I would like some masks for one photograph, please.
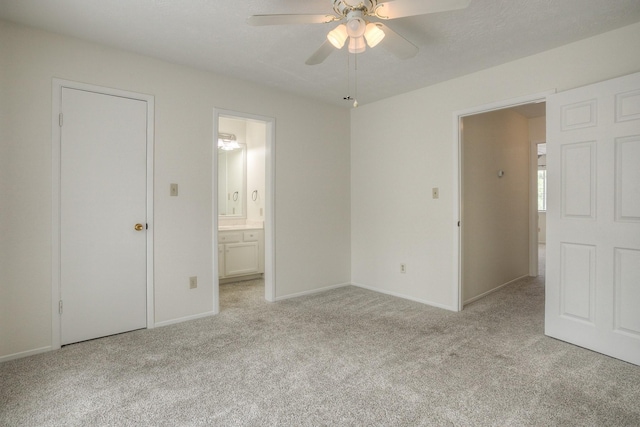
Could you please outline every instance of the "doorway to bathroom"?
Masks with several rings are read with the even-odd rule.
[[[212,165],[214,268],[214,306],[218,312],[232,302],[236,302],[246,299],[275,300],[274,247],[274,170],[275,120],[271,118],[227,110],[214,109],[213,161]]]

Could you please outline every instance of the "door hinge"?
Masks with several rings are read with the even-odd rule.
[[[148,228],[148,223],[145,224],[147,231],[149,227]]]
[[[63,125],[63,113],[59,113],[59,127],[62,127]]]
[[[63,313],[63,301],[61,300],[59,300],[59,314],[62,315]]]
[[[460,227],[460,223],[461,224],[459,220],[457,224],[458,226],[459,227]]]

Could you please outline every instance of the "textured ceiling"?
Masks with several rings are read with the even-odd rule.
[[[350,105],[342,97],[355,94],[353,72],[351,72],[351,91],[347,85],[347,48],[334,52],[322,65],[308,66],[303,63],[324,42],[326,33],[337,24],[317,24],[253,27],[246,24],[246,18],[253,14],[286,13],[332,13],[332,0],[99,0],[0,0],[0,18],[191,66],[289,91],[346,107]],[[517,59],[640,21],[640,0],[473,0],[467,9],[384,22],[420,48],[416,57],[401,61],[379,46],[358,56],[358,100],[361,105]]]

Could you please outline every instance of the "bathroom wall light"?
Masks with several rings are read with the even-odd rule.
[[[220,133],[218,135],[218,148],[226,151],[230,151],[235,149],[239,149],[240,147],[234,134]]]

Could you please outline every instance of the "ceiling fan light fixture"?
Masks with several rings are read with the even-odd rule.
[[[352,37],[351,36],[349,40],[349,44],[348,48],[350,53],[361,53],[365,51],[366,50],[366,46],[365,41],[363,36],[356,38]]]
[[[366,23],[362,17],[358,16],[352,16],[350,15],[346,24],[346,30],[350,38],[358,38],[363,36],[365,32],[366,27]]]
[[[332,45],[338,49],[340,49],[343,47],[348,36],[345,24],[341,24],[327,34],[327,38]]]
[[[369,47],[372,48],[379,44],[385,37],[385,33],[374,23],[368,23],[365,30],[364,36]]]

